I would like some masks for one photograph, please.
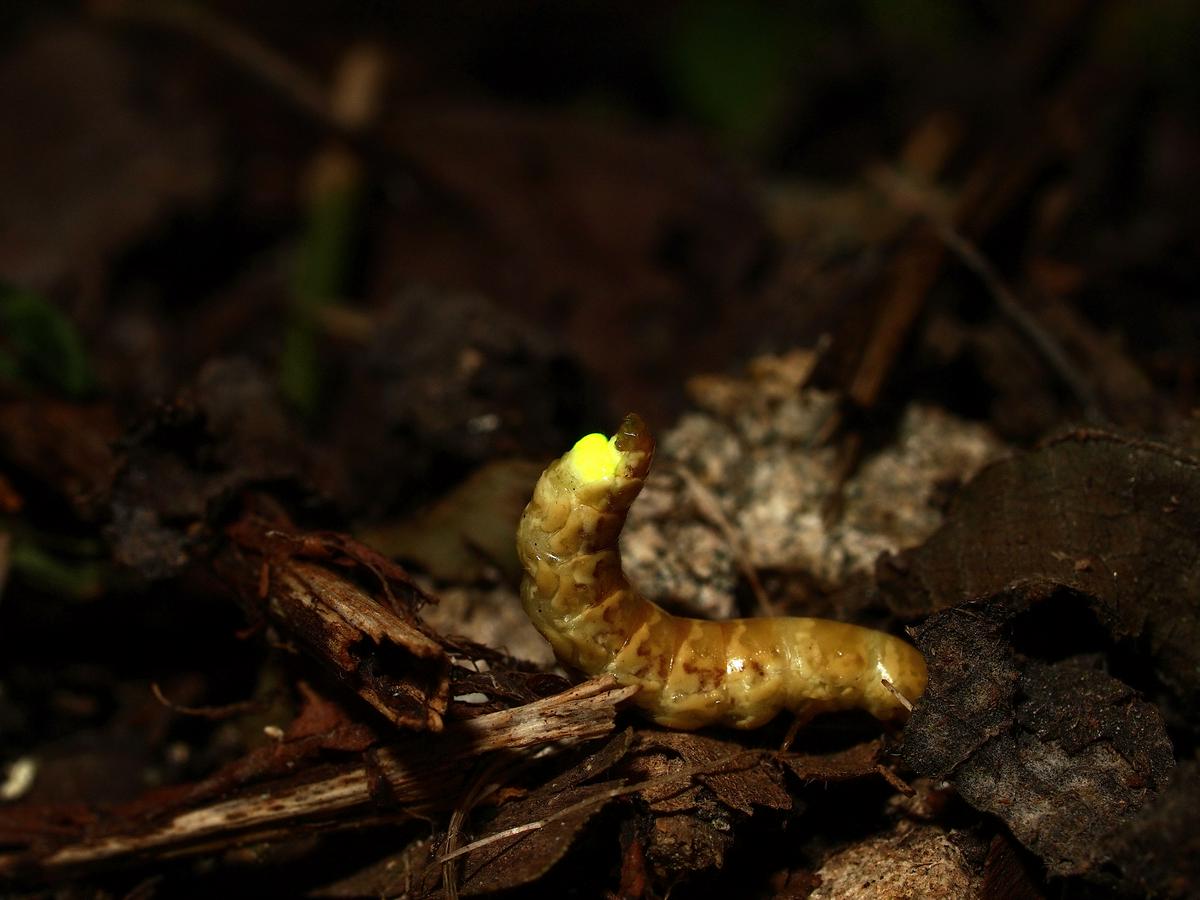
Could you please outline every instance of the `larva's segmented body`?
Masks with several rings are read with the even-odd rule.
[[[517,544],[524,571],[522,598],[525,610],[564,665],[590,675],[610,673],[621,682],[641,687],[633,701],[658,724],[687,729],[719,724],[746,729],[761,726],[785,708],[801,715],[860,707],[880,719],[902,718],[908,712],[897,693],[912,701],[923,693],[927,677],[925,661],[917,650],[899,638],[860,626],[815,618],[764,618],[709,621],[673,616],[636,592],[622,571],[618,539],[628,511],[641,488],[652,459],[654,443],[640,419],[631,414],[611,441],[591,434],[544,471],[520,522]]]

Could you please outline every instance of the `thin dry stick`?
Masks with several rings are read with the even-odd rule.
[[[445,852],[442,862],[442,874],[443,888],[446,900],[458,900],[457,868],[451,864],[466,817],[477,804],[496,790],[500,784],[495,778],[510,763],[506,757],[498,757],[488,762],[465,794],[461,802],[453,811],[447,829],[447,834],[444,846]]]
[[[882,167],[870,172],[870,180],[896,207],[919,215],[927,221],[943,245],[954,254],[967,269],[977,276],[993,299],[998,310],[1030,344],[1073,394],[1088,420],[1102,420],[1101,405],[1090,383],[1078,370],[1054,337],[1026,310],[992,263],[953,223],[931,191],[905,179],[893,169]]]
[[[792,744],[800,730],[813,720],[816,713],[810,706],[807,710],[797,712],[793,714],[793,718],[778,751],[778,755],[785,755],[790,749]]]
[[[998,309],[1031,344],[1035,350],[1066,385],[1082,408],[1084,416],[1090,421],[1103,421],[1100,402],[1090,383],[1074,365],[1054,337],[1024,308],[994,266],[972,242],[946,222],[933,220],[933,224],[939,237],[967,268],[977,276],[994,299]]]
[[[885,689],[895,696],[900,704],[910,713],[913,711],[913,703],[909,700],[898,691],[890,680],[886,678],[882,678],[881,683]]]
[[[232,23],[199,4],[174,0],[93,0],[90,6],[92,12],[101,17],[121,21],[162,26],[187,34],[210,47],[252,75],[271,86],[295,106],[340,132],[350,130],[335,112],[329,92],[318,82],[280,53],[241,30]]]
[[[755,750],[740,750],[709,763],[699,764],[634,784],[610,789],[566,807],[545,818],[513,827],[477,840],[440,857],[438,862],[443,863],[503,839],[534,831],[595,805],[601,804],[616,797],[638,792],[700,774],[713,774],[740,757],[750,756],[761,757],[765,751]]]
[[[768,616],[778,615],[778,611],[759,579],[756,565],[751,552],[742,535],[725,515],[718,500],[708,488],[685,466],[677,465],[675,470],[690,492],[701,515],[718,529],[730,547],[735,563],[750,586],[762,614]]]
[[[916,792],[914,788],[902,779],[891,769],[881,763],[876,763],[876,772],[891,786],[899,792],[907,796],[914,796]]]
[[[451,815],[444,844],[445,860],[442,864],[443,887],[447,900],[458,900],[458,870],[451,862],[466,818],[482,801],[496,792],[517,772],[530,766],[535,762],[557,751],[557,747],[550,745],[522,757],[503,756],[493,759],[480,773]]]
[[[165,707],[177,714],[219,720],[227,719],[250,712],[262,711],[265,707],[265,703],[261,700],[253,699],[235,702],[221,706],[192,707],[180,705],[167,698],[157,682],[152,682],[151,691],[156,700]]]

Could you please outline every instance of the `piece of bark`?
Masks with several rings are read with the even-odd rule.
[[[694,785],[667,782],[642,792],[642,798],[656,812],[670,812],[696,808],[697,794],[707,789],[724,808],[749,816],[753,814],[755,806],[788,811],[794,802],[785,788],[779,766],[772,757],[741,753],[741,744],[702,734],[667,731],[646,731],[639,736],[637,771],[644,771],[653,777],[670,774],[675,769],[711,765],[713,770],[696,776]]]
[[[883,740],[875,739],[857,744],[844,750],[825,754],[793,753],[782,754],[781,760],[798,777],[806,781],[837,782],[861,778],[878,772],[883,751]]]
[[[221,553],[215,561],[216,572],[234,591],[253,618],[267,620],[398,728],[440,731],[449,698],[449,659],[442,647],[396,611],[417,604],[424,596],[406,596],[407,604],[398,604],[393,593],[394,574],[407,579],[391,562],[381,561],[388,571],[378,571],[370,558],[365,565],[380,577],[387,598],[376,597],[345,576],[325,566],[293,555],[313,544],[316,548],[305,552],[329,554],[327,542],[272,530],[269,524],[248,517],[228,530],[236,543]],[[399,582],[412,594],[420,593],[411,582]]]

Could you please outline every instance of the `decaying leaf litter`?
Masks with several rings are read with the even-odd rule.
[[[67,157],[0,140],[0,170],[30,173],[6,198],[1,256],[0,411],[0,739],[7,765],[0,808],[0,878],[18,894],[67,881],[83,890],[165,896],[251,885],[317,896],[545,895],[850,897],[1193,895],[1199,491],[1187,312],[1176,302],[1137,327],[1160,335],[1146,352],[1116,307],[1090,308],[1155,257],[1132,238],[1101,264],[1065,262],[1100,241],[1083,212],[1120,169],[1096,150],[1112,144],[1112,122],[1085,114],[1114,84],[1080,33],[1121,5],[1037,19],[1016,46],[1038,101],[1016,128],[968,131],[951,109],[907,125],[900,152],[875,154],[834,188],[746,176],[692,136],[445,98],[380,109],[389,49],[344,46],[332,89],[213,9],[117,2],[75,22],[37,19],[0,69],[0,104],[36,103],[43,132],[75,134]],[[792,736],[784,720],[752,733],[659,730],[626,711],[629,687],[565,677],[519,610],[512,532],[542,463],[631,405],[651,411],[663,436],[659,462],[623,539],[627,570],[647,595],[689,616],[819,614],[911,635],[930,663],[930,687],[902,730],[848,715],[819,719]],[[290,117],[323,135],[319,146],[265,136],[282,168],[245,146],[232,183],[216,135]],[[148,33],[178,41],[184,58],[134,104]],[[232,222],[261,229],[210,273],[215,252],[176,249]],[[196,71],[256,85],[225,110],[205,98]],[[1015,220],[1031,222],[1024,261],[986,256]],[[385,247],[354,276],[354,231]],[[1182,229],[1187,214],[1147,190],[1167,226]],[[279,231],[302,181],[302,227]],[[77,111],[98,96],[115,114],[81,121]],[[1147,142],[1176,140],[1171,121],[1153,124]],[[300,259],[290,278],[268,246]],[[394,185],[385,203],[370,192],[377,177]],[[237,194],[244,210],[232,215],[218,192]],[[1146,178],[1170,178],[1169,153]],[[1113,121],[1132,108],[1118,90]]]

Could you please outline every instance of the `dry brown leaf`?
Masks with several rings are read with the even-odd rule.
[[[1194,458],[1166,446],[1095,432],[1080,432],[1060,439],[1039,450],[992,465],[971,482],[955,500],[946,523],[919,548],[880,561],[876,577],[894,610],[911,618],[976,597],[990,596],[1017,582],[1041,582],[1069,587],[1083,595],[1112,637],[1144,639],[1148,658],[1162,681],[1174,691],[1183,710],[1200,706],[1200,551],[1200,466]]]
[[[1026,587],[934,614],[917,632],[915,640],[930,664],[930,684],[904,732],[903,758],[918,773],[949,779],[968,803],[1002,818],[1019,840],[1042,858],[1052,875],[1082,874],[1096,871],[1108,858],[1102,842],[1161,790],[1174,763],[1172,747],[1157,709],[1120,681],[1074,658],[1050,664],[1024,658],[1014,651],[1010,640],[1011,621],[1032,603],[1055,603],[1055,592]]]

